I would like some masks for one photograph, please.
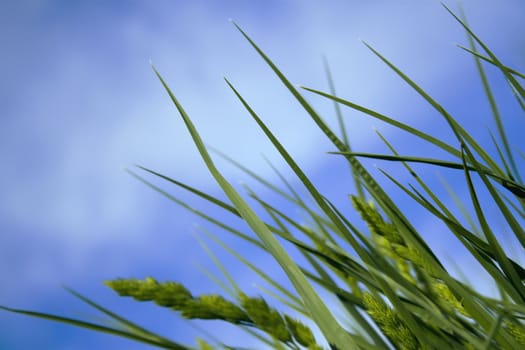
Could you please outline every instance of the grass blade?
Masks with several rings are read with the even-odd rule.
[[[62,323],[86,329],[118,336],[130,339],[131,340],[140,342],[165,349],[182,350],[192,350],[192,348],[179,344],[170,341],[168,342],[151,337],[147,337],[136,332],[131,332],[124,329],[117,329],[102,325],[56,315],[45,313],[19,309],[11,308],[0,305],[0,309],[11,312],[44,319]]]
[[[274,257],[284,270],[292,283],[301,297],[306,308],[310,311],[312,319],[316,322],[325,336],[329,343],[340,349],[350,346],[356,347],[356,343],[340,325],[320,298],[299,268],[286,252],[264,223],[259,218],[251,208],[241,197],[237,192],[222,175],[215,166],[197,130],[183,108],[180,104],[158,72],[154,69],[155,73],[159,79],[177,108],[202,158],[206,164],[207,168],[246,222],[257,235],[266,247],[270,254]]]

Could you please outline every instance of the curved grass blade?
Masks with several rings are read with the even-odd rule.
[[[176,343],[169,341],[160,340],[155,337],[148,337],[140,334],[143,332],[131,332],[124,329],[118,329],[98,324],[88,322],[66,317],[45,313],[0,306],[0,309],[14,313],[45,319],[70,325],[90,330],[122,337],[165,349],[182,350],[192,350],[192,348]]]
[[[155,68],[153,68],[155,72],[180,114],[202,158],[210,172],[232,203],[249,226],[257,235],[263,243],[270,254],[274,257],[284,270],[292,283],[301,297],[305,306],[311,313],[312,319],[317,323],[327,340],[331,344],[339,349],[343,349],[349,346],[357,347],[353,338],[342,328],[315,291],[299,268],[286,252],[267,227],[231,185],[222,175],[215,166],[197,130],[183,108],[169,88],[164,80]]]
[[[325,200],[316,189],[304,173],[280,143],[257,115],[246,102],[233,86],[227,81],[228,84],[244,106],[266,135],[303,183],[323,211],[337,227],[342,232],[347,232],[351,245],[362,259],[367,260],[372,266],[378,262],[369,259],[368,254],[354,238],[334,211],[326,204]],[[382,290],[396,307],[404,319],[407,324],[417,337],[423,341],[423,336],[424,332],[410,314],[399,301],[399,297],[395,293],[385,282],[378,278],[378,283],[382,286]],[[390,201],[386,194],[382,200]],[[336,136],[330,132],[330,135],[337,140]],[[379,186],[376,190],[382,192]],[[344,150],[344,145],[341,145]]]
[[[394,218],[397,221],[406,228],[407,239],[422,250],[423,254],[433,261],[437,260],[431,250],[417,233],[417,232],[407,219],[365,168],[360,163],[355,157],[346,157],[352,166],[353,170],[360,176],[367,190],[383,208],[384,210],[389,212]],[[236,27],[252,46],[271,68],[281,81],[297,100],[318,126],[325,134],[332,143],[341,151],[348,151],[348,149],[344,144],[331,130],[323,120],[277,67],[238,25],[234,24]],[[332,213],[330,217],[339,228],[344,232],[345,230],[344,226]],[[330,210],[322,205],[320,200],[313,197],[329,217]],[[253,112],[246,103],[243,103],[248,110]],[[412,326],[417,328],[417,324],[409,321]],[[359,255],[359,248],[354,247],[358,253]],[[296,172],[299,178],[303,181],[300,175]],[[243,101],[239,94],[236,95]],[[251,117],[255,117],[253,113]]]
[[[367,189],[382,206],[384,210],[388,212],[396,223],[403,226],[406,230],[402,231],[407,234],[408,240],[421,250],[422,254],[433,264],[437,261],[436,257],[409,222],[389,197],[368,172],[354,157],[347,157],[353,168],[362,178]],[[347,147],[339,139],[324,122],[321,118],[292,85],[269,58],[258,47],[237,25],[235,25],[252,46],[267,63],[287,88],[296,98],[324,133],[336,146],[341,151],[348,151]],[[308,186],[307,179],[299,169],[280,144],[253,111],[231,85],[228,83],[246,108],[291,167],[313,196],[317,203],[330,218],[338,227],[342,232],[346,231],[346,229],[339,219],[325,204],[318,196],[315,188]],[[384,281],[377,281],[382,285],[383,291],[398,310],[400,314],[404,319],[407,325],[418,338],[424,341],[424,332],[410,314],[399,301],[398,297]],[[362,258],[365,253],[357,243],[351,245]],[[374,264],[373,260],[369,263]],[[443,268],[439,265],[438,269]]]
[[[286,230],[285,226],[279,222],[281,220],[274,215],[278,215],[288,222],[293,226],[304,233],[316,242],[320,242],[318,236],[312,236],[313,232],[309,231],[283,213],[264,201],[254,194],[251,196],[260,203],[268,212],[281,228],[284,232]],[[387,346],[382,338],[378,335],[376,330],[372,327],[370,325],[356,309],[354,304],[343,303],[345,309],[352,317],[371,338],[374,342],[374,343],[387,349]],[[306,254],[307,251],[313,252],[310,250],[305,250],[300,244],[295,244],[300,251],[314,268],[321,277],[320,278],[326,281],[330,284],[335,285],[335,283],[332,279],[321,266],[310,254]],[[333,270],[340,275],[341,271],[337,269]],[[292,243],[298,242],[295,240],[288,240]],[[290,234],[285,237],[292,237],[292,235]],[[326,249],[330,249],[327,246]]]

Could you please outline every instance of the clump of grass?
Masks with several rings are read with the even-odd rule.
[[[181,182],[143,167],[138,168],[161,178],[210,202],[232,215],[243,218],[255,235],[250,235],[229,227],[227,223],[194,210],[198,215],[269,254],[280,264],[294,287],[290,291],[214,235],[209,236],[275,288],[277,299],[302,317],[310,320],[319,328],[319,335],[302,321],[271,306],[264,297],[246,295],[220,262],[216,261],[230,283],[229,298],[217,294],[193,295],[183,284],[173,281],[159,282],[152,277],[108,280],[105,284],[120,295],[171,309],[186,319],[222,320],[236,326],[276,349],[500,349],[525,349],[525,269],[509,257],[488,221],[479,199],[479,191],[487,191],[491,205],[499,210],[522,249],[525,245],[525,233],[521,225],[525,216],[525,186],[522,182],[518,164],[505,132],[504,124],[484,72],[483,64],[494,65],[504,75],[519,105],[525,112],[525,91],[519,81],[524,75],[504,65],[473,32],[465,22],[445,7],[467,32],[471,47],[463,49],[472,54],[497,126],[497,136],[492,136],[500,159],[494,159],[461,125],[450,113],[405,74],[373,48],[365,43],[371,51],[440,113],[455,136],[455,143],[448,143],[380,113],[336,96],[333,89],[329,92],[303,87],[305,91],[358,111],[396,127],[448,153],[454,161],[399,155],[391,144],[379,134],[393,154],[387,155],[352,152],[346,136],[344,123],[339,113],[342,140],[324,121],[299,91],[243,30],[235,25],[336,148],[334,153],[345,158],[352,170],[356,192],[349,200],[369,230],[364,230],[343,215],[316,187],[235,87],[226,79],[226,83],[296,175],[315,203],[309,206],[284,179],[288,192],[266,181],[225,156],[249,175],[307,214],[315,225],[304,226],[254,193],[248,193],[272,220],[264,220],[227,180],[216,166],[191,119],[157,70],[153,69],[178,111],[208,169],[229,199],[228,203]],[[440,220],[488,274],[499,290],[499,299],[483,295],[472,286],[452,276],[410,221],[360,161],[362,157],[401,162],[418,183],[419,187],[404,185],[387,173],[382,173],[423,208],[429,216]],[[466,214],[471,227],[466,227],[410,166],[415,162],[462,172],[474,214]],[[45,318],[124,337],[166,349],[192,349],[147,330],[104,308],[74,291],[69,292],[108,316],[118,326],[110,327],[54,315],[2,307],[9,311]],[[332,294],[338,300],[347,319],[351,319],[353,330],[343,327],[335,312],[326,305],[314,285]],[[309,263],[302,265],[292,259],[282,242],[292,243]],[[185,204],[131,170],[137,179],[181,205]],[[198,349],[237,348],[218,342],[213,345],[198,338]]]

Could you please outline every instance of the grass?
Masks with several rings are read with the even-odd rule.
[[[267,294],[301,317],[294,317],[270,305],[265,298],[246,295],[202,239],[201,244],[223,273],[229,285],[220,282],[228,296],[214,294],[194,295],[181,283],[172,281],[160,282],[153,278],[108,280],[104,283],[120,295],[171,309],[187,319],[221,320],[233,324],[274,349],[516,349],[525,348],[525,269],[509,257],[484,208],[491,206],[499,211],[520,251],[525,247],[525,234],[522,225],[525,215],[525,189],[519,169],[524,157],[515,154],[506,134],[505,125],[484,70],[486,65],[493,65],[503,74],[521,110],[525,112],[525,91],[520,82],[525,76],[517,70],[506,66],[469,27],[464,16],[458,16],[445,7],[468,34],[469,47],[460,47],[473,56],[497,129],[491,135],[498,156],[495,160],[462,126],[448,111],[372,46],[363,44],[441,115],[454,135],[454,142],[449,143],[373,110],[336,96],[329,67],[325,65],[330,91],[294,86],[271,60],[239,26],[235,26],[335,147],[334,155],[345,159],[352,171],[356,193],[348,198],[368,229],[347,217],[318,190],[281,143],[235,87],[226,79],[227,85],[286,162],[310,197],[302,199],[282,175],[284,189],[265,180],[223,154],[219,154],[309,217],[312,225],[305,226],[249,190],[250,203],[233,187],[216,166],[192,120],[155,67],[153,69],[175,106],[208,169],[229,200],[225,202],[188,185],[141,166],[129,173],[150,187],[242,240],[271,255],[284,271],[294,289],[288,289],[212,233],[203,232],[274,288]],[[429,217],[439,219],[487,273],[498,290],[498,297],[484,295],[473,285],[452,276],[415,226],[362,163],[362,157],[401,163],[418,184],[406,186],[383,170],[384,176],[410,197]],[[386,138],[378,132],[380,138],[390,150],[392,154],[374,154],[351,151],[340,108],[350,108],[387,123],[449,154],[449,160],[400,155]],[[193,347],[158,335],[116,314],[74,291],[68,291],[109,318],[106,326],[60,316],[6,307],[2,309],[120,336],[164,349],[241,349],[215,340],[213,345],[202,339]],[[445,202],[413,169],[413,163],[422,163],[448,171],[460,172],[469,195],[464,204],[452,191],[452,198],[461,206],[464,218],[455,215]],[[161,178],[212,203],[229,215],[242,218],[252,231],[250,235],[227,225],[227,219],[217,219],[190,207],[147,180],[138,171]],[[305,98],[305,94],[334,101],[340,130],[332,130]],[[336,310],[329,307],[319,293],[320,288],[334,296],[341,306]],[[297,248],[305,263],[292,258],[289,246]],[[306,319],[318,328],[312,329],[304,323]],[[341,314],[351,325],[343,327]]]

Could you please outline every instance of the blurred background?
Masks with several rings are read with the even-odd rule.
[[[201,270],[219,271],[194,238],[206,230],[213,232],[280,279],[283,272],[266,256],[249,248],[135,180],[124,171],[139,163],[219,197],[225,198],[205,168],[180,118],[150,66],[150,60],[165,78],[208,143],[274,183],[280,181],[263,156],[267,157],[293,184],[299,185],[222,79],[227,77],[275,133],[322,192],[350,216],[353,211],[347,197],[354,192],[351,178],[342,157],[325,154],[334,148],[228,19],[233,19],[260,46],[293,83],[328,91],[322,55],[329,61],[338,95],[453,142],[452,134],[438,114],[362,44],[359,38],[373,46],[437,99],[495,154],[486,128],[495,128],[472,57],[455,44],[469,45],[464,31],[437,1],[218,1],[88,1],[0,0],[0,305],[55,313],[100,322],[102,316],[62,289],[66,285],[127,317],[180,342],[192,344],[199,332],[172,312],[115,296],[101,281],[118,277],[152,277],[183,282],[196,294],[221,291]],[[119,338],[0,311],[0,349],[142,349],[148,347]],[[463,5],[472,28],[508,66],[525,70],[524,3],[518,0],[463,0]],[[375,161],[365,163],[396,196],[436,251],[490,293],[491,289],[471,261],[464,257],[453,237],[424,215],[372,166],[378,165],[406,183],[414,180],[397,164]],[[388,153],[373,128],[385,135],[401,153],[417,156],[444,155],[402,132],[343,107],[350,140],[355,151]],[[512,147],[523,149],[523,118],[504,80],[496,69],[486,67],[507,125]],[[236,187],[245,182],[262,197],[299,218],[302,214],[228,163],[217,159],[220,168]],[[206,241],[250,295],[259,294],[261,282],[218,246]],[[193,206],[249,232],[245,226],[209,204],[149,175],[145,177]],[[461,198],[469,198],[462,174],[419,165],[419,175],[442,190],[439,176],[446,177]],[[232,345],[242,345],[246,338],[237,329],[217,322],[194,322]],[[333,103],[307,92],[303,93],[331,125],[337,126]],[[506,229],[494,210],[496,228]],[[514,251],[518,260],[522,250],[516,246]],[[455,0],[446,3],[457,11]]]

